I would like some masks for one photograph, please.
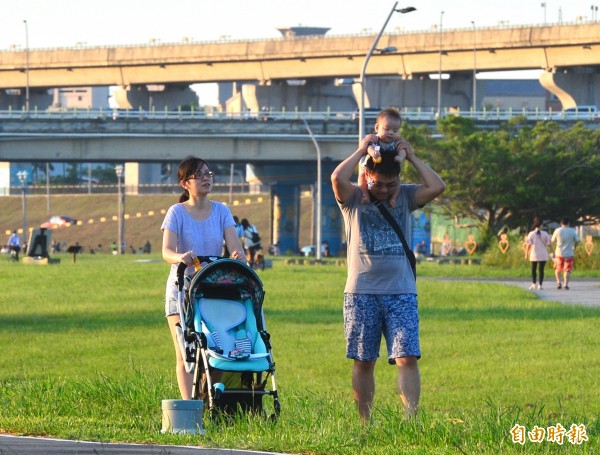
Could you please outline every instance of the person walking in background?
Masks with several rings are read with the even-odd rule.
[[[212,180],[213,174],[204,160],[194,157],[187,157],[180,164],[178,170],[178,181],[183,190],[178,203],[169,208],[161,227],[163,233],[162,258],[171,265],[166,287],[165,312],[176,352],[176,371],[178,384],[182,399],[191,399],[193,375],[187,372],[178,341],[177,336],[180,320],[178,308],[177,269],[180,263],[187,264],[186,274],[191,275],[196,270],[193,266],[199,256],[221,256],[223,240],[231,253],[231,257],[242,261],[246,260],[243,248],[235,231],[235,224],[231,212],[224,204],[209,200],[208,196],[212,189]]]
[[[261,239],[258,232],[257,228],[253,225],[245,218],[241,219],[241,224],[243,228],[244,236],[244,243],[247,249],[247,253],[249,260],[249,266],[254,267],[255,263],[255,259],[256,253],[261,247]]]
[[[532,283],[529,289],[537,289],[541,291],[544,279],[544,269],[549,257],[547,248],[551,245],[551,239],[548,233],[542,229],[543,225],[542,220],[537,216],[533,218],[532,230],[528,235],[526,241],[525,258],[531,262],[531,269]],[[535,282],[539,280],[537,284]]]
[[[579,242],[578,236],[574,228],[570,227],[570,219],[567,217],[563,217],[560,223],[560,227],[554,231],[551,240],[552,244],[556,244],[554,252],[556,260],[555,274],[557,285],[557,289],[564,287],[565,290],[569,290],[569,284],[571,273],[573,266],[575,248]],[[561,272],[563,277],[563,282],[561,285]]]
[[[233,217],[235,224],[235,229],[241,244],[244,246],[244,229],[240,223],[238,217],[234,215]],[[224,252],[224,256],[226,257],[230,257],[230,254],[228,249],[226,245],[225,244],[223,248]]]
[[[7,241],[7,246],[10,251],[14,253],[14,257],[17,262],[19,259],[19,253],[21,250],[21,246],[20,237],[16,230],[13,230]]]
[[[405,251],[400,237],[376,204],[382,204],[404,233],[407,245],[411,245],[411,212],[427,204],[445,191],[445,184],[435,171],[418,159],[407,140],[398,145],[406,151],[406,161],[410,163],[422,180],[421,184],[400,184],[400,165],[393,154],[383,154],[380,164],[368,159],[365,171],[367,180],[371,182],[369,193],[374,202],[361,204],[361,188],[350,181],[361,158],[367,155],[367,147],[376,139],[368,134],[361,142],[358,149],[338,165],[331,176],[334,194],[343,215],[346,228],[348,268],[348,274],[344,292],[344,325],[347,358],[353,359],[352,382],[354,399],[363,422],[369,422],[374,399],[375,387],[374,369],[379,352],[382,333],[386,340],[388,362],[398,367],[397,387],[406,415],[416,415],[420,398],[421,380],[417,361],[421,356],[419,338],[419,320],[416,281],[409,259],[410,252]],[[389,206],[389,197],[398,191],[400,185],[399,197],[394,207]]]
[[[235,224],[235,229],[237,234],[239,238],[241,243],[243,244],[244,233],[244,229],[240,222],[238,217],[236,216],[233,217]]]

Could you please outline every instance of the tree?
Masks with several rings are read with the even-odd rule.
[[[440,202],[445,211],[455,219],[466,217],[475,221],[481,227],[496,235],[504,228],[527,228],[535,214],[546,220],[557,221],[564,215],[579,223],[590,224],[600,222],[600,130],[588,130],[581,123],[564,130],[555,122],[540,122],[530,127],[523,118],[516,118],[494,130],[478,130],[470,119],[449,117],[440,121],[438,127],[442,138],[434,139],[425,127],[415,128],[404,126],[401,133],[416,147],[419,155],[437,171],[447,184],[447,189]]]

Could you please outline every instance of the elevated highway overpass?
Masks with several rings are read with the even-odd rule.
[[[373,42],[373,35],[314,36],[261,40],[98,47],[39,49],[0,52],[0,88],[25,88],[27,67],[30,87],[68,87],[98,85],[120,85],[233,81],[257,81],[265,83],[274,80],[313,78],[338,78],[359,76],[366,52]],[[473,52],[477,54],[477,71],[536,69],[554,71],[576,66],[600,66],[600,44],[599,23],[594,23],[455,30],[443,30],[443,43],[437,31],[385,34],[379,41],[379,48],[394,47],[397,51],[373,56],[366,75],[398,75],[408,78],[439,72],[440,67],[440,52],[442,52],[442,72],[473,71]]]
[[[374,38],[374,35],[314,36],[259,40],[175,43],[109,47],[93,47],[0,51],[0,89],[24,89],[27,83],[30,87],[120,86],[124,89],[116,96],[126,103],[127,89],[144,84],[189,84],[205,82],[246,82],[267,85],[280,81],[299,79],[317,80],[356,77],[360,74],[365,55]],[[600,65],[600,35],[597,22],[506,27],[400,33],[383,35],[379,42],[379,48],[395,48],[396,52],[372,55],[366,76],[395,76],[407,80],[423,78],[439,72],[468,75],[473,72],[530,69],[546,70],[540,83],[561,100],[564,108],[576,104],[569,88],[558,87],[553,76],[581,68],[597,73]]]
[[[208,160],[247,164],[314,162],[316,158],[315,148],[304,122],[308,122],[315,139],[319,142],[322,160],[342,161],[357,144],[358,122],[353,112],[270,112],[266,118],[248,118],[245,113],[216,113],[175,111],[171,112],[153,111],[72,110],[40,112],[0,111],[0,162],[126,162],[148,163],[177,161],[189,154],[200,154]],[[599,128],[600,117],[597,112],[566,113],[532,110],[485,111],[453,113],[473,119],[479,128],[492,129],[516,116],[522,116],[529,122],[552,120],[569,125],[582,120],[588,128]],[[426,124],[434,129],[437,122],[435,111],[402,110],[403,121],[417,125]],[[374,123],[376,113],[369,112],[365,115],[369,124]]]

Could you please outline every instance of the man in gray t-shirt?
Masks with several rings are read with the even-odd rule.
[[[574,260],[574,250],[579,241],[577,234],[574,228],[570,227],[570,219],[564,216],[561,220],[560,227],[554,231],[551,240],[552,244],[555,244],[555,275],[557,283],[557,288],[560,289],[564,286],[564,290],[569,290],[569,282]],[[564,284],[561,284],[561,272],[563,275]]]
[[[366,421],[370,419],[375,387],[374,370],[382,334],[386,340],[389,363],[398,365],[398,385],[404,411],[413,416],[417,411],[420,395],[420,377],[417,361],[420,356],[418,333],[418,308],[416,285],[407,255],[397,234],[372,202],[361,204],[361,191],[351,180],[361,158],[367,155],[368,144],[376,139],[368,134],[361,142],[358,149],[335,169],[332,175],[333,190],[344,218],[347,241],[348,275],[344,292],[344,325],[347,347],[347,357],[353,359],[352,381],[355,401],[361,418]],[[371,197],[383,203],[400,226],[410,245],[410,213],[443,193],[446,185],[437,174],[417,157],[407,141],[400,139],[398,146],[406,150],[406,159],[421,177],[422,183],[417,185],[400,185],[400,164],[395,158],[395,152],[382,154],[382,162],[376,163],[371,159],[367,159],[365,175]],[[377,117],[380,128],[399,130],[401,118],[396,109],[385,109]],[[400,186],[400,194],[394,207],[390,207],[387,201]]]

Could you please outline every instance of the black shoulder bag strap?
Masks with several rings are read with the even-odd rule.
[[[409,247],[402,231],[399,225],[384,205],[383,201],[375,199],[372,195],[370,195],[372,203],[378,208],[382,215],[389,223],[396,233],[402,244],[409,261],[413,275],[416,281],[416,258],[413,252]]]

